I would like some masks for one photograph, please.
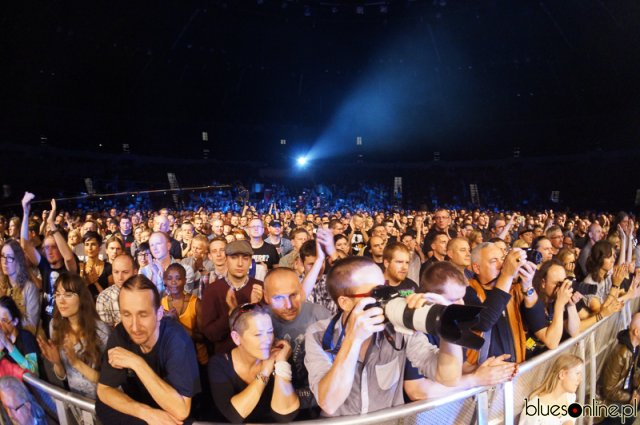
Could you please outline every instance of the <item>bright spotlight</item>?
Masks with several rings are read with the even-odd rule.
[[[297,158],[297,162],[298,166],[303,167],[307,165],[308,161],[308,160],[305,156],[301,156]]]

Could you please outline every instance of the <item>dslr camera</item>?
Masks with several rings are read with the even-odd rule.
[[[480,350],[485,339],[469,330],[477,321],[477,317],[484,307],[453,304],[447,306],[438,304],[428,304],[416,309],[408,308],[406,301],[394,287],[380,285],[374,288],[370,296],[376,299],[375,303],[367,305],[365,309],[379,307],[383,309],[386,322],[390,323],[398,333],[411,334],[416,331],[438,336],[448,342],[471,349]]]

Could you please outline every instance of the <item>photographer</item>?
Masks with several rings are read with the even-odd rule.
[[[517,364],[505,361],[510,357],[507,353],[503,355],[489,358],[477,367],[466,367],[458,384],[454,387],[447,387],[420,376],[411,365],[406,365],[409,373],[405,374],[404,390],[411,401],[438,397],[477,386],[489,386],[496,385],[511,379],[516,375],[518,368]],[[449,262],[438,262],[425,270],[421,277],[420,284],[420,291],[425,293],[438,294],[445,298],[447,302],[454,304],[463,304],[462,300],[465,294],[467,286],[467,281],[462,272],[453,264]],[[429,335],[431,341],[439,346],[439,339]]]
[[[480,351],[471,350],[467,351],[467,362],[472,365],[479,364],[490,356],[510,355],[510,360],[521,364],[526,358],[526,344],[525,325],[528,330],[542,340],[546,341],[543,331],[546,326],[543,305],[539,300],[531,283],[536,267],[534,263],[526,261],[525,251],[515,248],[505,257],[500,249],[494,243],[482,243],[472,250],[472,268],[476,276],[468,281],[470,285],[464,297],[465,305],[480,305],[486,308],[481,312],[475,329],[484,333],[485,344]]]
[[[533,286],[545,308],[545,316],[548,326],[540,331],[545,335],[545,345],[541,343],[535,335],[529,333],[529,338],[533,339],[536,343],[537,348],[533,347],[536,354],[542,352],[545,346],[550,349],[556,348],[564,336],[576,337],[580,331],[580,320],[575,304],[582,298],[582,294],[572,291],[572,281],[567,278],[564,267],[559,260],[550,260],[542,264],[533,278]]]
[[[391,327],[384,324],[385,318],[381,307],[366,307],[377,300],[368,296],[375,287],[384,285],[384,277],[377,265],[367,258],[359,257],[350,257],[336,262],[327,279],[328,289],[334,301],[338,304],[340,311],[334,318],[317,322],[308,329],[305,337],[306,347],[305,365],[309,373],[310,387],[325,415],[332,416],[359,414],[403,404],[403,388],[401,379],[407,358],[425,376],[447,386],[455,386],[461,377],[462,357],[461,347],[442,341],[440,350],[430,344],[424,334],[417,332],[408,337],[398,333]],[[426,301],[423,294],[413,294],[407,298],[407,307],[420,308]]]

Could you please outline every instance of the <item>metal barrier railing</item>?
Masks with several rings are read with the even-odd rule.
[[[565,341],[556,349],[547,351],[520,365],[518,374],[513,380],[495,387],[478,387],[462,391],[435,399],[415,402],[362,415],[322,418],[323,424],[338,425],[363,425],[394,422],[400,425],[445,424],[499,424],[512,425],[523,407],[524,401],[540,382],[553,359],[562,353],[574,352],[585,360],[583,373],[584,379],[578,390],[578,402],[584,403],[588,394],[590,399],[596,399],[596,381],[604,358],[615,344],[618,331],[628,327],[632,313],[638,310],[640,300],[636,299],[628,303],[621,312],[607,317],[576,337]],[[68,407],[72,406],[81,412],[82,421],[86,424],[95,424],[95,406],[94,401],[54,386],[27,374],[24,379],[25,383],[49,394],[55,400],[60,424],[66,425],[71,423],[68,416]],[[301,424],[318,424],[317,420],[297,422]],[[587,418],[586,424],[592,425],[592,418]],[[579,418],[578,425],[584,425],[583,418]],[[204,422],[196,422],[196,424],[211,424]]]

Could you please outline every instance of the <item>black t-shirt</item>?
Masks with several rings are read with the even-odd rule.
[[[252,257],[257,263],[264,262],[267,266],[269,270],[273,269],[273,266],[279,263],[280,258],[275,247],[267,242],[264,242],[260,248],[253,248],[253,253],[254,253]]]
[[[115,347],[122,347],[143,358],[153,371],[180,394],[186,397],[192,397],[200,392],[199,370],[193,342],[180,324],[172,319],[163,318],[160,323],[160,331],[158,340],[149,353],[143,353],[138,345],[131,340],[122,323],[118,324],[109,337],[103,356],[99,383],[115,388],[122,386],[123,392],[134,400],[154,408],[159,407],[136,374],[131,369],[115,369],[108,363],[108,350]]]
[[[45,329],[48,329],[48,321],[53,317],[54,301],[53,295],[55,288],[55,282],[60,275],[61,274],[67,272],[64,261],[62,267],[54,269],[47,260],[45,255],[41,255],[40,261],[38,267],[42,277],[43,296],[42,309],[42,315],[47,321]]]
[[[405,297],[411,294],[415,293],[420,292],[417,283],[411,279],[407,278],[401,282],[396,286],[393,287],[399,291],[401,296]],[[389,285],[388,280],[385,285]]]
[[[231,404],[231,398],[237,394],[245,390],[248,385],[237,374],[234,370],[231,353],[225,353],[223,354],[217,354],[209,359],[208,374],[210,383],[212,390],[212,397],[215,404],[219,410],[229,422],[233,423],[252,422],[274,422],[283,423],[290,422],[295,418],[297,411],[287,415],[282,415],[275,412],[271,409],[271,401],[273,394],[275,377],[271,377],[258,402],[255,408],[247,418],[243,418]]]

